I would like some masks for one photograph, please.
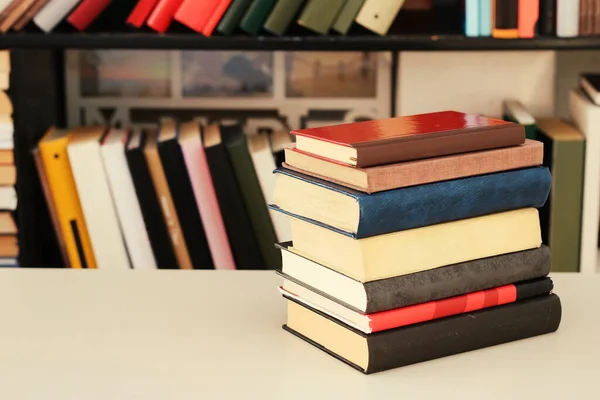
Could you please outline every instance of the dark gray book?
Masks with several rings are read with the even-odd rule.
[[[290,242],[279,245],[282,251],[283,269],[277,272],[283,277],[349,308],[359,312],[368,314],[446,298],[546,276],[550,271],[550,249],[546,246],[534,249],[500,255],[441,267],[416,273],[368,282],[360,282],[337,272],[293,252]]]

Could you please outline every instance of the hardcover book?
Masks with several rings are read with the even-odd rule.
[[[279,245],[282,253],[283,267],[279,273],[284,279],[283,287],[287,288],[288,281],[302,286],[346,307],[362,313],[373,313],[441,299],[481,290],[542,277],[549,273],[551,263],[550,250],[547,246],[459,263],[449,265],[416,273],[367,282],[361,282],[293,252],[292,242]]]
[[[560,324],[562,311],[560,299],[553,294],[473,312],[371,334],[366,334],[315,309],[288,300],[288,318],[284,329],[360,371],[368,374],[500,344],[557,331]]]
[[[433,158],[365,168],[353,167],[308,154],[297,150],[293,144],[286,146],[284,167],[306,175],[321,179],[363,192],[373,193],[406,187],[467,177],[542,165],[543,159],[544,146],[541,142],[528,139],[523,145]]]
[[[273,204],[271,208],[299,218],[311,221],[355,238],[363,238],[506,211],[530,207],[539,208],[546,202],[551,187],[551,176],[548,168],[542,167],[529,168],[464,178],[379,192],[371,195],[282,168],[275,171],[277,178]]]
[[[296,137],[297,148],[302,151],[339,162],[359,167],[365,167],[440,156],[523,144],[525,140],[524,128],[516,124],[491,118],[452,111],[440,112],[345,124],[291,131]]]
[[[516,302],[550,293],[553,287],[552,280],[548,278],[541,278],[536,280],[505,285],[488,289],[406,307],[397,308],[375,313],[366,314],[348,308],[300,285],[290,282],[286,282],[286,287],[279,288],[284,298],[290,299],[321,312],[346,324],[364,333],[368,334],[430,321],[451,316]]]
[[[525,208],[418,228],[360,239],[355,239],[350,236],[312,222],[291,218],[293,250],[304,256],[357,280],[364,282],[419,272],[452,264],[519,251],[536,248],[542,244],[538,211],[534,208]]]

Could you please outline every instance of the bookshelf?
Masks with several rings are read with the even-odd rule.
[[[505,40],[486,37],[472,38],[457,34],[441,35],[391,35],[383,37],[372,35],[326,36],[240,36],[216,37],[206,38],[200,35],[180,33],[160,35],[153,33],[99,33],[95,34],[63,33],[48,34],[36,33],[15,33],[0,36],[0,48],[5,49],[153,49],[210,50],[283,50],[306,51],[314,50],[333,51],[456,51],[482,50],[491,51],[514,50],[591,50],[600,49],[600,37],[584,37],[570,38],[540,37],[532,39],[513,39]]]

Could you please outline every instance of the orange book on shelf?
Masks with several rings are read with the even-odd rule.
[[[500,39],[511,39],[519,37],[519,14],[518,16],[519,8],[519,0],[494,0],[492,3],[492,37]]]
[[[69,263],[72,268],[96,268],[96,262],[80,202],[67,152],[68,138],[68,132],[51,128],[40,141],[38,147],[49,188],[54,204]]]
[[[520,38],[533,38],[535,35],[535,26],[537,22],[539,14],[539,0],[519,0],[518,7],[518,33]]]

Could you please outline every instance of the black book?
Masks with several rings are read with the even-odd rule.
[[[553,332],[557,330],[560,324],[562,311],[560,299],[554,293],[486,309],[370,334],[366,334],[344,323],[317,310],[292,300],[288,300],[288,323],[283,328],[311,344],[364,373],[368,374],[510,342]]]
[[[496,1],[495,6],[495,29],[510,30],[518,29],[518,0],[504,0],[500,1]]]
[[[182,150],[178,140],[177,125],[175,121],[169,120],[162,123],[157,145],[158,151],[181,228],[191,261],[194,269],[214,269],[214,266],[201,218],[185,162]]]
[[[539,35],[548,36],[556,36],[556,6],[557,8],[556,0],[539,0],[539,14],[537,26],[537,31]]]
[[[138,199],[151,246],[159,269],[178,269],[178,264],[165,220],[162,217],[162,213],[158,198],[143,151],[146,140],[146,136],[138,131],[131,134],[127,145],[126,156],[128,164],[133,180],[136,193]]]
[[[231,165],[226,147],[221,137],[221,126],[215,124],[206,128],[204,134],[204,141],[205,151],[217,197],[222,213],[223,219],[234,257],[237,269],[264,269],[264,263],[259,251],[258,243],[254,235],[249,216],[243,201],[232,165]]]

